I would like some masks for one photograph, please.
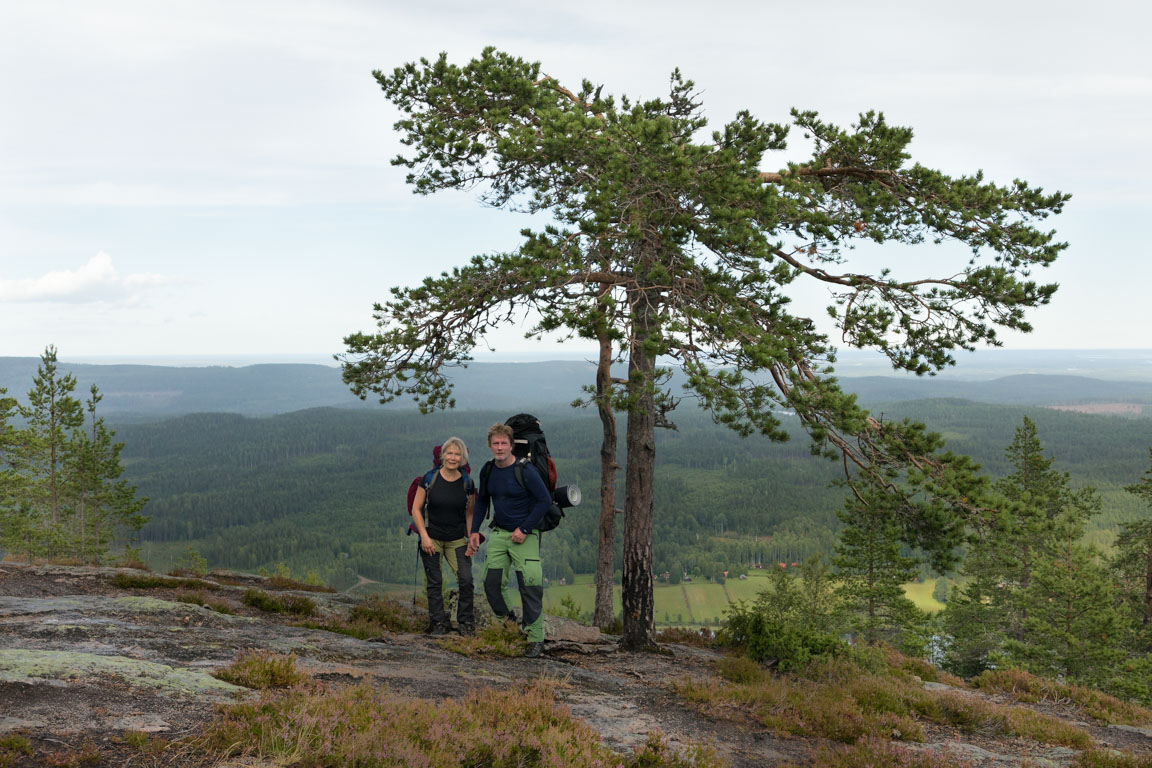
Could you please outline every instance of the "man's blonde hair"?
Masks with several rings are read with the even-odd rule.
[[[504,423],[497,423],[490,427],[487,434],[487,441],[490,446],[492,439],[495,435],[502,435],[507,437],[511,443],[513,440],[513,431],[511,427]]]

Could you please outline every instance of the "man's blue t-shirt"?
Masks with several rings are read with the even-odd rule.
[[[519,528],[528,534],[539,525],[552,502],[546,486],[535,467],[528,464],[522,465],[521,470],[525,487],[521,487],[515,476],[515,463],[501,469],[493,462],[486,481],[481,484],[473,517],[472,533],[478,533],[487,514],[490,499],[494,510],[493,521],[495,526],[509,531]]]

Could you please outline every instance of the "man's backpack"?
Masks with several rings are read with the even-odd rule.
[[[518,459],[526,459],[532,463],[540,473],[550,493],[554,492],[556,488],[557,474],[555,465],[552,461],[541,425],[537,418],[529,414],[521,413],[511,417],[505,422],[513,431],[513,454]]]
[[[525,466],[532,466],[541,476],[550,495],[555,492],[557,475],[555,465],[550,456],[545,438],[539,420],[530,414],[522,413],[511,417],[505,422],[513,431],[513,454],[516,458],[513,468],[516,481],[521,488],[526,489],[523,473]],[[541,532],[550,531],[558,526],[564,516],[564,510],[553,500],[537,529]],[[492,468],[492,462],[488,460],[482,468],[480,474],[480,485],[485,487]]]

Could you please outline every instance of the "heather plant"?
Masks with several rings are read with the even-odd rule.
[[[108,580],[112,586],[125,589],[160,589],[169,588],[173,589],[208,590],[212,591],[221,589],[218,584],[194,578],[183,578],[155,575],[150,573],[140,574],[133,574],[117,573]]]
[[[314,601],[307,597],[295,595],[284,595],[279,600],[284,613],[296,616],[313,616],[316,612],[316,606]]]
[[[8,734],[0,738],[0,768],[9,768],[16,765],[21,756],[30,756],[34,753],[29,739],[19,734]]]
[[[206,753],[222,758],[242,755],[305,765],[354,765],[366,768],[437,766],[525,766],[561,765],[567,768],[617,767],[622,768],[718,768],[724,764],[704,748],[682,754],[662,745],[646,745],[630,757],[623,757],[602,746],[595,731],[556,703],[553,684],[538,681],[524,690],[480,690],[463,699],[447,699],[430,706],[428,701],[365,684],[333,690],[296,688],[279,695],[265,692],[258,701],[233,704],[222,710],[206,731],[199,746]]]
[[[296,660],[294,655],[287,656],[266,651],[241,651],[231,664],[213,673],[216,678],[233,684],[260,690],[289,688],[309,680],[309,676],[296,668]]]
[[[886,664],[893,670],[899,670],[914,675],[923,681],[942,683],[958,688],[966,686],[965,682],[960,678],[947,672],[923,659],[905,655],[894,648],[886,647],[884,651]]]
[[[874,737],[867,737],[850,746],[834,746],[822,747],[817,753],[815,763],[823,768],[875,768],[880,765],[889,768],[969,768],[974,763],[959,757],[920,750],[914,750],[900,744]]]
[[[1140,755],[1108,749],[1106,750],[1086,750],[1077,756],[1076,768],[1152,768],[1152,755],[1144,754]]]
[[[125,744],[136,750],[143,755],[154,757],[161,755],[170,747],[172,742],[156,734],[138,731],[126,730],[122,737]]]
[[[283,611],[281,604],[277,599],[268,593],[262,590],[252,589],[247,589],[242,597],[242,602],[249,606],[265,612],[274,613],[282,613]]]
[[[86,740],[77,748],[69,748],[52,752],[36,755],[39,764],[51,768],[84,768],[88,766],[99,766],[104,764],[104,758],[98,746],[90,740]]]
[[[173,597],[174,601],[202,606],[205,606],[205,594],[201,591],[182,591],[176,593]]]
[[[757,683],[763,681],[767,674],[765,668],[753,660],[743,656],[725,657],[716,662],[717,670],[721,677],[729,682],[742,683]]]
[[[981,730],[1033,739],[1040,742],[1083,748],[1092,743],[1087,731],[1057,719],[1019,707],[996,704],[959,691],[926,691],[917,677],[896,666],[882,672],[864,668],[848,655],[814,662],[798,673],[743,680],[684,680],[674,686],[681,698],[707,706],[709,713],[738,719],[750,716],[768,729],[780,733],[852,743],[869,738],[890,737],[906,741],[920,741],[923,737],[922,721],[950,726],[968,734]]]
[[[1086,714],[1097,720],[1112,724],[1145,725],[1152,724],[1152,710],[1125,701],[1093,689],[1040,677],[1022,670],[1006,668],[986,671],[972,680],[972,684],[979,689],[1004,693],[1021,702],[1072,702]]]
[[[241,601],[248,605],[269,613],[283,613],[298,616],[313,616],[316,611],[315,603],[310,598],[294,595],[285,595],[278,598],[264,591],[255,589],[250,589],[245,591]]]
[[[668,627],[657,630],[656,641],[661,644],[672,643],[707,648],[713,647],[716,643],[716,635],[706,628],[698,629],[689,629],[681,627]],[[609,628],[607,632],[612,635],[613,630]],[[617,634],[620,627],[616,626]]]

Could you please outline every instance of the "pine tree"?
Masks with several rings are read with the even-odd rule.
[[[895,368],[925,374],[954,363],[953,350],[998,343],[998,328],[1029,330],[1025,309],[1048,303],[1057,286],[1032,281],[1031,270],[1051,264],[1066,246],[1032,224],[1061,211],[1068,195],[1047,194],[1018,180],[1002,188],[976,175],[956,178],[908,161],[912,132],[868,111],[847,129],[822,121],[815,112],[791,111],[791,123],[811,139],[812,155],[772,173],[761,168],[786,147],[789,126],[760,121],[744,110],[709,136],[695,86],[674,70],[666,98],[638,100],[610,96],[588,81],[574,91],[541,72],[541,66],[489,48],[464,66],[425,60],[373,75],[403,116],[396,126],[408,154],[394,161],[411,170],[408,180],[418,194],[482,186],[484,201],[496,207],[523,206],[551,223],[525,235],[514,253],[486,255],[412,288],[395,288],[390,301],[374,306],[379,333],[348,335],[343,377],[357,395],[377,394],[382,401],[411,394],[424,412],[453,405],[446,368],[467,362],[488,331],[532,315],[531,336],[554,331],[591,338],[610,328],[613,355],[629,362],[622,397],[627,415],[622,596],[625,646],[642,647],[653,642],[652,539],[655,431],[673,400],[662,399],[663,361],[676,361],[692,396],[720,422],[745,435],[757,431],[779,441],[789,436],[777,414],[790,409],[813,436],[815,450],[882,480],[886,492],[902,497],[900,520],[906,543],[923,548],[939,564],[949,561],[967,519],[983,511],[982,490],[969,461],[941,451],[942,440],[915,424],[876,420],[839,388],[828,366],[835,352],[812,320],[792,313],[793,282],[817,281],[834,292],[830,311],[847,346],[879,348]],[[872,273],[844,265],[857,242],[916,244],[954,240],[973,255],[963,267],[943,267],[943,276],[900,280],[884,268]]]
[[[136,499],[136,487],[121,479],[124,470],[120,457],[124,444],[113,442],[115,432],[108,429],[102,416],[97,416],[97,405],[103,399],[94,383],[86,402],[87,424],[73,432],[69,452],[69,489],[74,500],[74,518],[72,549],[76,557],[86,562],[97,561],[108,551],[110,543],[118,531],[135,532],[148,520],[140,514],[148,499]]]
[[[43,353],[32,388],[28,393],[28,405],[17,407],[27,426],[19,432],[19,471],[26,477],[20,497],[27,554],[59,554],[66,548],[69,528],[74,511],[68,493],[65,466],[70,459],[71,435],[84,421],[81,402],[71,395],[77,385],[73,374],[59,375],[56,347],[49,345]]]
[[[920,560],[902,555],[900,525],[884,494],[872,492],[859,495],[850,494],[839,517],[844,524],[833,561],[840,584],[837,592],[853,615],[852,628],[869,644],[888,642],[903,651],[915,655],[923,653],[926,638],[925,627],[927,617],[905,594],[902,585],[916,578]]]
[[[24,528],[24,514],[21,508],[21,488],[24,478],[17,470],[19,464],[18,451],[20,435],[10,422],[17,411],[17,402],[15,398],[7,397],[7,390],[0,387],[0,550],[19,550],[26,536]]]
[[[1037,627],[1049,625],[1055,634],[1075,625],[1077,616],[1099,610],[1102,626],[1112,626],[1111,607],[1086,603],[1108,590],[1093,553],[1074,543],[1083,535],[1087,521],[1099,510],[1100,502],[1094,489],[1071,489],[1069,474],[1053,469],[1054,458],[1046,457],[1034,423],[1026,416],[1005,453],[1015,472],[995,482],[993,489],[1003,496],[999,509],[974,530],[964,565],[965,584],[954,591],[944,615],[944,625],[951,638],[947,654],[949,666],[961,674],[974,674],[1005,657],[1032,668],[1055,668],[1069,660],[1069,641],[1037,637]],[[1066,575],[1079,572],[1084,578],[1084,594],[1077,593]],[[1118,635],[1114,628],[1105,631],[1115,643]],[[1064,611],[1063,619],[1053,614],[1056,605]],[[1100,654],[1094,663],[1105,664],[1107,654]]]
[[[1127,601],[1131,606],[1143,633],[1148,636],[1146,651],[1152,651],[1152,519],[1143,519],[1123,524],[1116,542],[1117,554],[1114,565],[1121,581],[1122,589]],[[1149,468],[1139,483],[1127,486],[1125,490],[1141,498],[1152,507],[1152,468]]]
[[[1106,688],[1124,659],[1129,623],[1117,599],[1116,586],[1098,553],[1070,538],[1061,540],[1051,537],[1036,549],[1045,553],[1034,563],[1028,586],[1022,589],[1014,602],[1022,607],[1020,636],[1010,636],[1005,643],[1006,659],[1013,665],[1043,676],[1055,677],[1098,688]]]

